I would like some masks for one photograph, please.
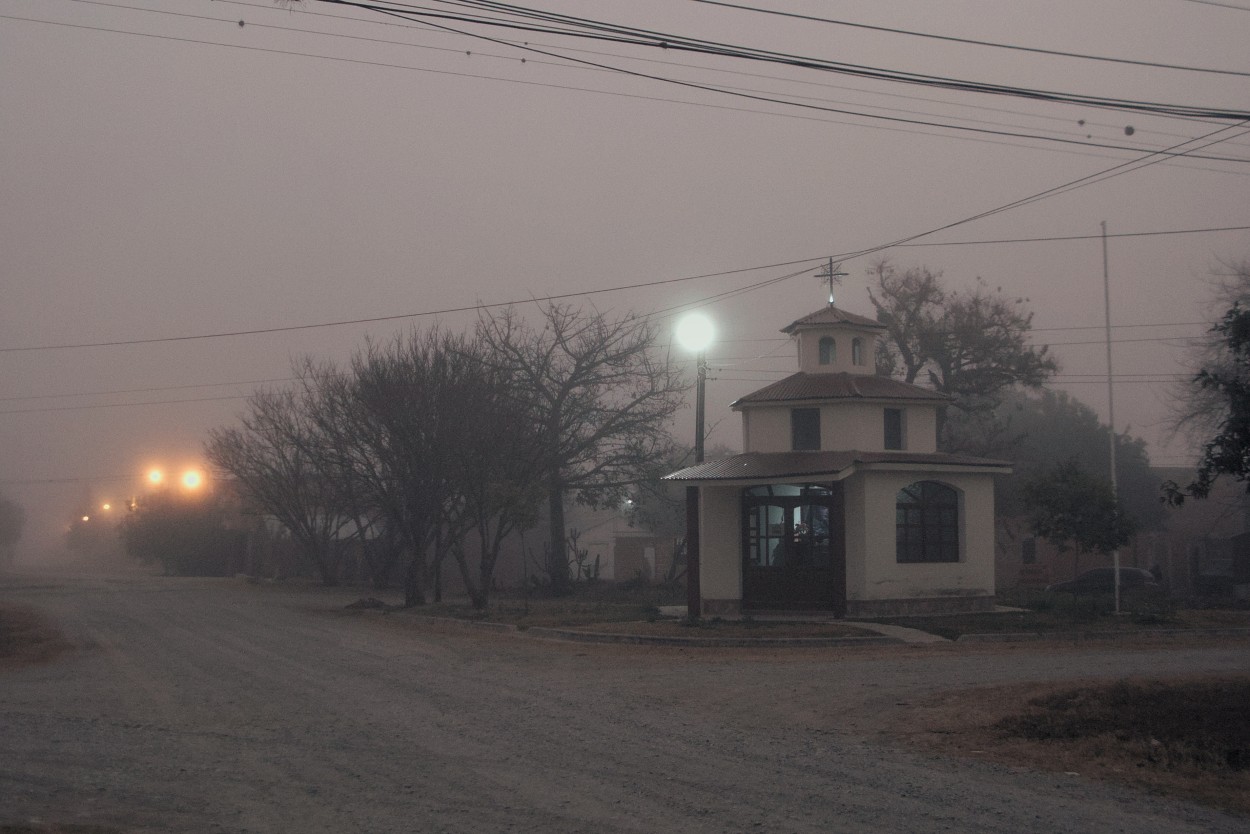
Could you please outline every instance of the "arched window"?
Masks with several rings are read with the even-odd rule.
[[[836,341],[831,337],[826,336],[821,338],[818,343],[819,349],[819,365],[825,365],[833,364],[836,360]]]
[[[852,340],[851,346],[852,356],[852,364],[857,366],[864,365],[863,352],[863,347],[862,340],[857,337]]]
[[[944,484],[932,481],[918,481],[898,492],[896,499],[896,553],[898,563],[959,562],[959,499],[956,490]]]

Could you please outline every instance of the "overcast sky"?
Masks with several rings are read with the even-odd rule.
[[[824,304],[817,262],[938,228],[1219,130],[1199,153],[1227,159],[1169,159],[924,238],[924,244],[1098,235],[1100,220],[1115,234],[1250,226],[1250,134],[1234,120],[1194,120],[935,88],[730,58],[441,21],[440,25],[531,46],[530,50],[326,3],[278,4],[260,0],[0,0],[0,288],[0,489],[32,512],[32,538],[52,536],[87,503],[133,494],[145,466],[197,463],[206,428],[231,423],[256,385],[281,384],[297,355],[344,361],[366,336],[385,337],[412,325],[471,326],[472,310],[381,322],[201,339],[185,337],[444,311],[586,291],[601,310],[655,314],[701,306],[719,325],[707,398],[714,442],[741,443],[730,401],[793,370],[794,355],[778,329]],[[1099,97],[1250,111],[1250,0],[1057,0],[1045,3],[744,0],[754,11],[683,0],[535,1],[530,6],[682,36],[879,69]],[[1184,443],[1165,443],[1170,380],[1183,372],[1186,340],[1203,334],[1209,316],[1207,274],[1221,262],[1250,257],[1250,234],[1244,230],[1110,239],[1117,428],[1146,437],[1156,463],[1189,461]],[[926,264],[959,288],[979,277],[1031,302],[1038,343],[1048,343],[1064,368],[1056,383],[1105,415],[1102,243],[1092,240],[902,247],[845,261],[838,306],[869,316],[866,268],[884,254],[900,267]],[[1230,72],[1201,72],[1042,54],[765,14],[759,8],[1015,46]],[[709,299],[806,269],[783,282],[713,300]],[[153,339],[176,339],[98,348],[57,346]],[[453,2],[419,4],[459,12]],[[694,432],[689,410],[678,430]]]

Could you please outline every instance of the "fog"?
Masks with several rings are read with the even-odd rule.
[[[718,323],[708,393],[709,443],[740,444],[729,402],[793,370],[793,354],[778,329],[825,303],[819,262],[948,225],[1236,123],[1178,119],[859,79],[811,70],[497,29],[472,29],[497,39],[522,38],[558,58],[325,3],[0,0],[0,184],[0,288],[0,491],[24,504],[30,517],[24,559],[36,561],[86,508],[136,494],[146,467],[198,465],[206,429],[231,422],[257,385],[281,385],[298,355],[343,361],[364,341],[414,326],[471,327],[478,306],[564,295],[607,311],[655,313],[667,333],[674,312],[700,306]],[[1200,153],[1240,160],[1170,159],[871,255],[844,258],[838,305],[870,316],[866,270],[876,257],[941,270],[956,288],[981,277],[1032,307],[1037,338],[1063,363],[1055,384],[1106,415],[1101,221],[1109,239],[1117,428],[1145,437],[1156,464],[1192,462],[1192,445],[1167,435],[1171,387],[1187,372],[1186,348],[1211,318],[1207,277],[1222,262],[1250,256],[1250,232],[1139,234],[1250,225],[1250,136],[1236,128]],[[942,41],[691,2],[544,2],[543,7],[663,32],[894,70],[1134,100],[1250,110],[1250,10],[1168,0],[1028,4],[761,1],[758,7],[967,39],[1234,72],[1240,75],[1148,67]],[[608,71],[574,59],[749,93],[752,99]],[[1138,150],[1070,144],[1001,133],[1040,135]],[[830,110],[865,112],[909,121],[884,121]],[[1085,240],[968,243],[1078,236]],[[676,430],[694,432],[689,410]]]

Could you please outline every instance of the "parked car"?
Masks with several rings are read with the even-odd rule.
[[[1115,571],[1114,567],[1100,567],[1085,571],[1074,579],[1051,584],[1044,589],[1049,593],[1062,592],[1076,594],[1091,594],[1114,593]],[[1161,590],[1161,586],[1149,570],[1133,567],[1120,567],[1120,582],[1121,592],[1130,591],[1140,591],[1145,592]]]

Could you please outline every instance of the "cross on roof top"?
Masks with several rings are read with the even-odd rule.
[[[828,302],[831,307],[834,303],[834,295],[833,288],[835,283],[840,284],[840,279],[847,276],[849,273],[841,272],[841,262],[835,264],[830,257],[828,263],[821,267],[821,271],[817,275],[818,280],[828,284],[829,292]]]

